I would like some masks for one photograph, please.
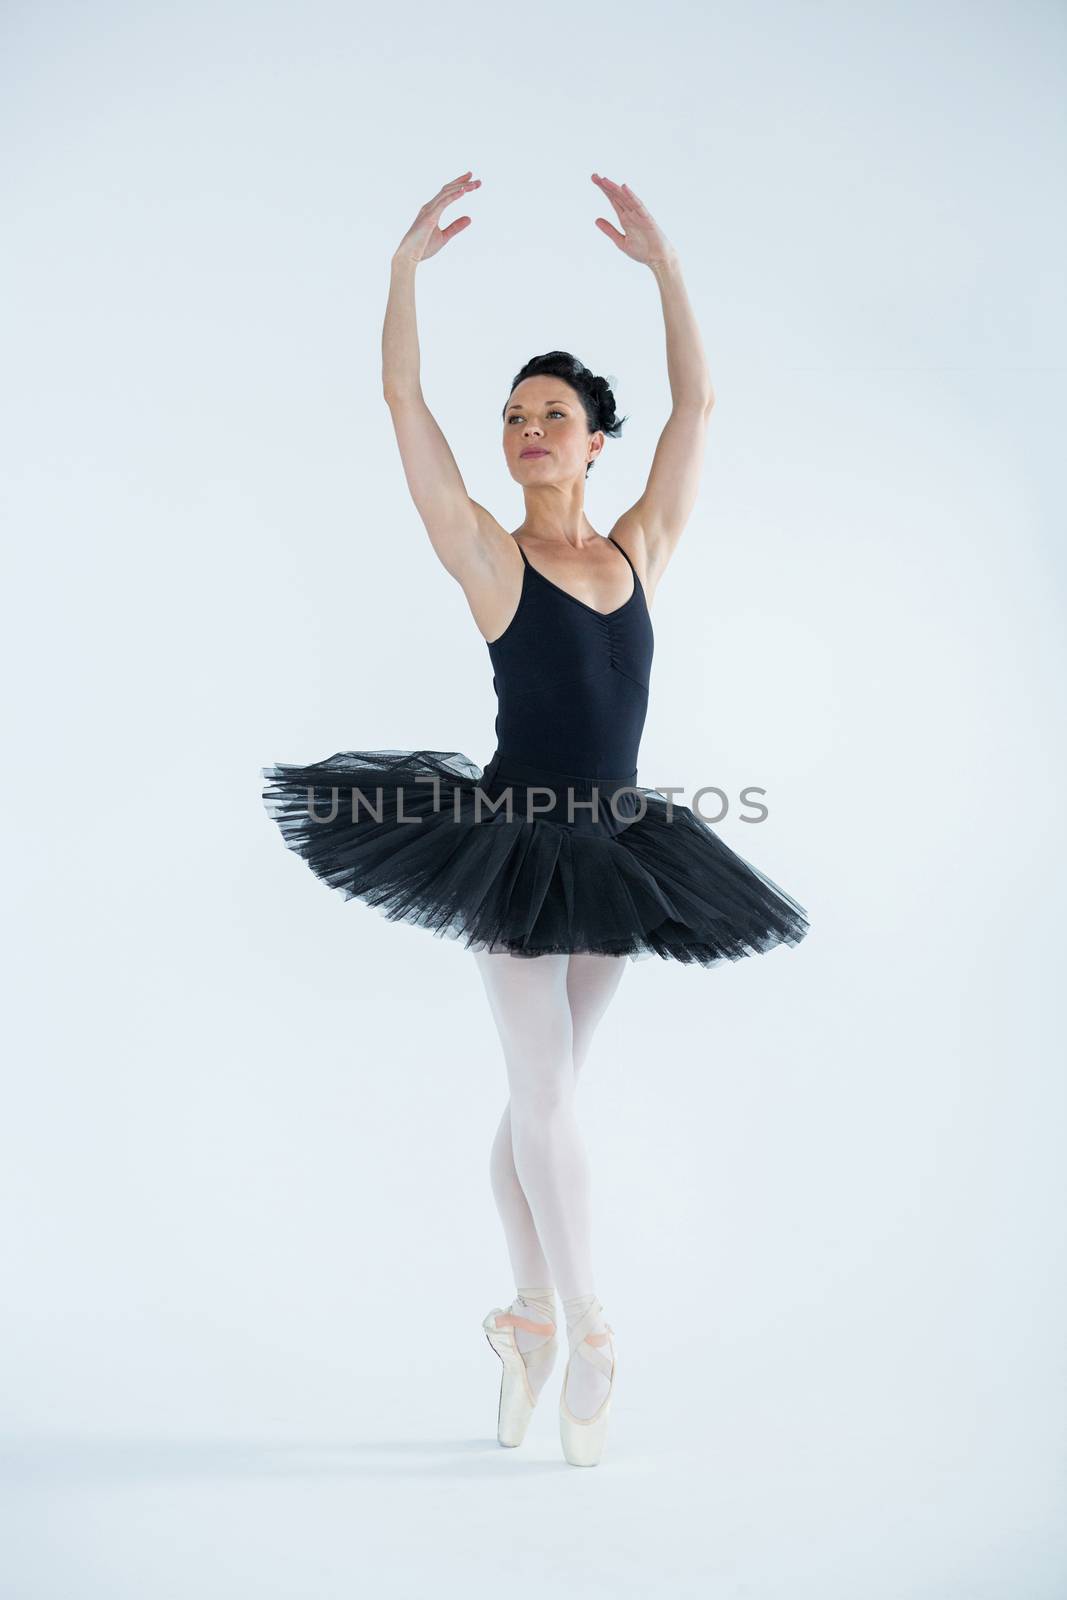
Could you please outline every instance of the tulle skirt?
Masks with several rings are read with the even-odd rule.
[[[349,899],[358,898],[394,921],[403,920],[473,948],[530,957],[554,953],[588,952],[642,959],[652,956],[703,966],[801,942],[809,927],[802,906],[727,846],[703,819],[658,791],[635,785],[636,773],[594,780],[523,764],[497,753],[483,770],[459,751],[343,751],[309,766],[278,764],[263,768],[263,801],[286,843],[320,880]]]

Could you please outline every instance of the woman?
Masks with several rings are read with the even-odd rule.
[[[383,337],[383,382],[410,491],[440,562],[462,587],[494,666],[496,752],[483,770],[464,754],[435,751],[343,751],[315,765],[268,767],[265,799],[286,841],[326,884],[387,914],[464,941],[476,958],[503,1049],[510,1095],[492,1146],[491,1179],[518,1291],[509,1308],[493,1307],[482,1325],[503,1366],[497,1423],[500,1443],[519,1445],[556,1356],[555,1288],[563,1301],[569,1350],[558,1412],[564,1455],[574,1465],[593,1465],[601,1458],[616,1369],[613,1337],[593,1285],[589,1168],[575,1113],[575,1080],[629,956],[710,964],[801,940],[809,927],[802,908],[730,849],[691,810],[636,784],[637,755],[647,707],[653,640],[649,606],[695,501],[714,395],[675,251],[629,186],[592,175],[625,231],[599,217],[596,224],[628,257],[652,270],[662,296],[672,403],[642,496],[602,538],[584,515],[584,480],[620,426],[610,386],[565,351],[528,361],[512,383],[502,417],[508,470],[524,491],[525,518],[513,535],[468,495],[454,458],[421,393],[414,291],[416,269],[471,223],[468,215],[440,228],[443,209],[479,184],[469,172],[447,184],[421,210],[393,257]]]

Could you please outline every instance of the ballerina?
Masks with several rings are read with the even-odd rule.
[[[562,1301],[569,1353],[559,1400],[560,1438],[567,1462],[594,1466],[602,1457],[617,1368],[614,1337],[596,1290],[592,1257],[589,1165],[576,1114],[576,1080],[627,963],[652,956],[706,966],[801,941],[809,927],[803,907],[727,846],[694,812],[637,783],[637,758],[648,705],[654,642],[650,605],[695,503],[715,396],[677,253],[629,185],[592,174],[621,226],[599,216],[595,224],[627,258],[651,270],[661,296],[672,402],[641,497],[601,536],[583,509],[586,478],[622,427],[611,386],[568,351],[554,350],[528,360],[511,381],[502,415],[504,459],[525,500],[524,521],[512,533],[469,495],[451,450],[422,393],[415,302],[416,270],[472,223],[468,214],[441,228],[444,208],[481,186],[470,171],[445,184],[421,209],[393,255],[382,340],[384,388],[410,492],[437,558],[461,587],[490,657],[498,703],[493,756],[482,769],[462,751],[345,750],[314,764],[264,767],[266,802],[287,843],[327,885],[386,914],[463,941],[476,960],[502,1048],[509,1094],[492,1146],[489,1171],[518,1293],[485,1315],[482,1330],[503,1364],[496,1431],[501,1445],[520,1444],[558,1353],[555,1293]]]

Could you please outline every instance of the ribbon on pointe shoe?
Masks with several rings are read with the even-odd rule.
[[[568,1331],[568,1341],[571,1356],[578,1350],[584,1359],[597,1368],[610,1381],[614,1363],[599,1348],[609,1341],[614,1331],[610,1324],[604,1323],[605,1331],[597,1332],[587,1331],[603,1318],[603,1308],[598,1299]]]
[[[555,1334],[557,1325],[553,1322],[538,1323],[527,1317],[507,1311],[494,1316],[494,1327],[503,1330],[507,1328],[520,1328],[532,1334],[545,1334],[548,1338]]]
[[[537,1321],[511,1309],[498,1308],[488,1314],[483,1324],[491,1342],[505,1364],[505,1375],[502,1381],[502,1408],[508,1386],[508,1369],[518,1378],[521,1374],[520,1391],[525,1397],[526,1406],[532,1410],[555,1362],[557,1350],[556,1325],[552,1319]],[[511,1422],[504,1425],[507,1437],[501,1436],[501,1442],[518,1443],[524,1428],[524,1422],[517,1422],[513,1416]],[[520,1350],[516,1336],[516,1330],[542,1336],[540,1343],[528,1351]],[[512,1409],[519,1403],[512,1394],[505,1409]]]

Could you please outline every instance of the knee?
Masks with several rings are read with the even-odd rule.
[[[569,1112],[574,1100],[574,1076],[571,1064],[568,1060],[556,1070],[540,1072],[533,1078],[520,1084],[511,1083],[511,1122],[513,1135],[517,1130],[524,1134],[549,1124],[562,1113]]]

